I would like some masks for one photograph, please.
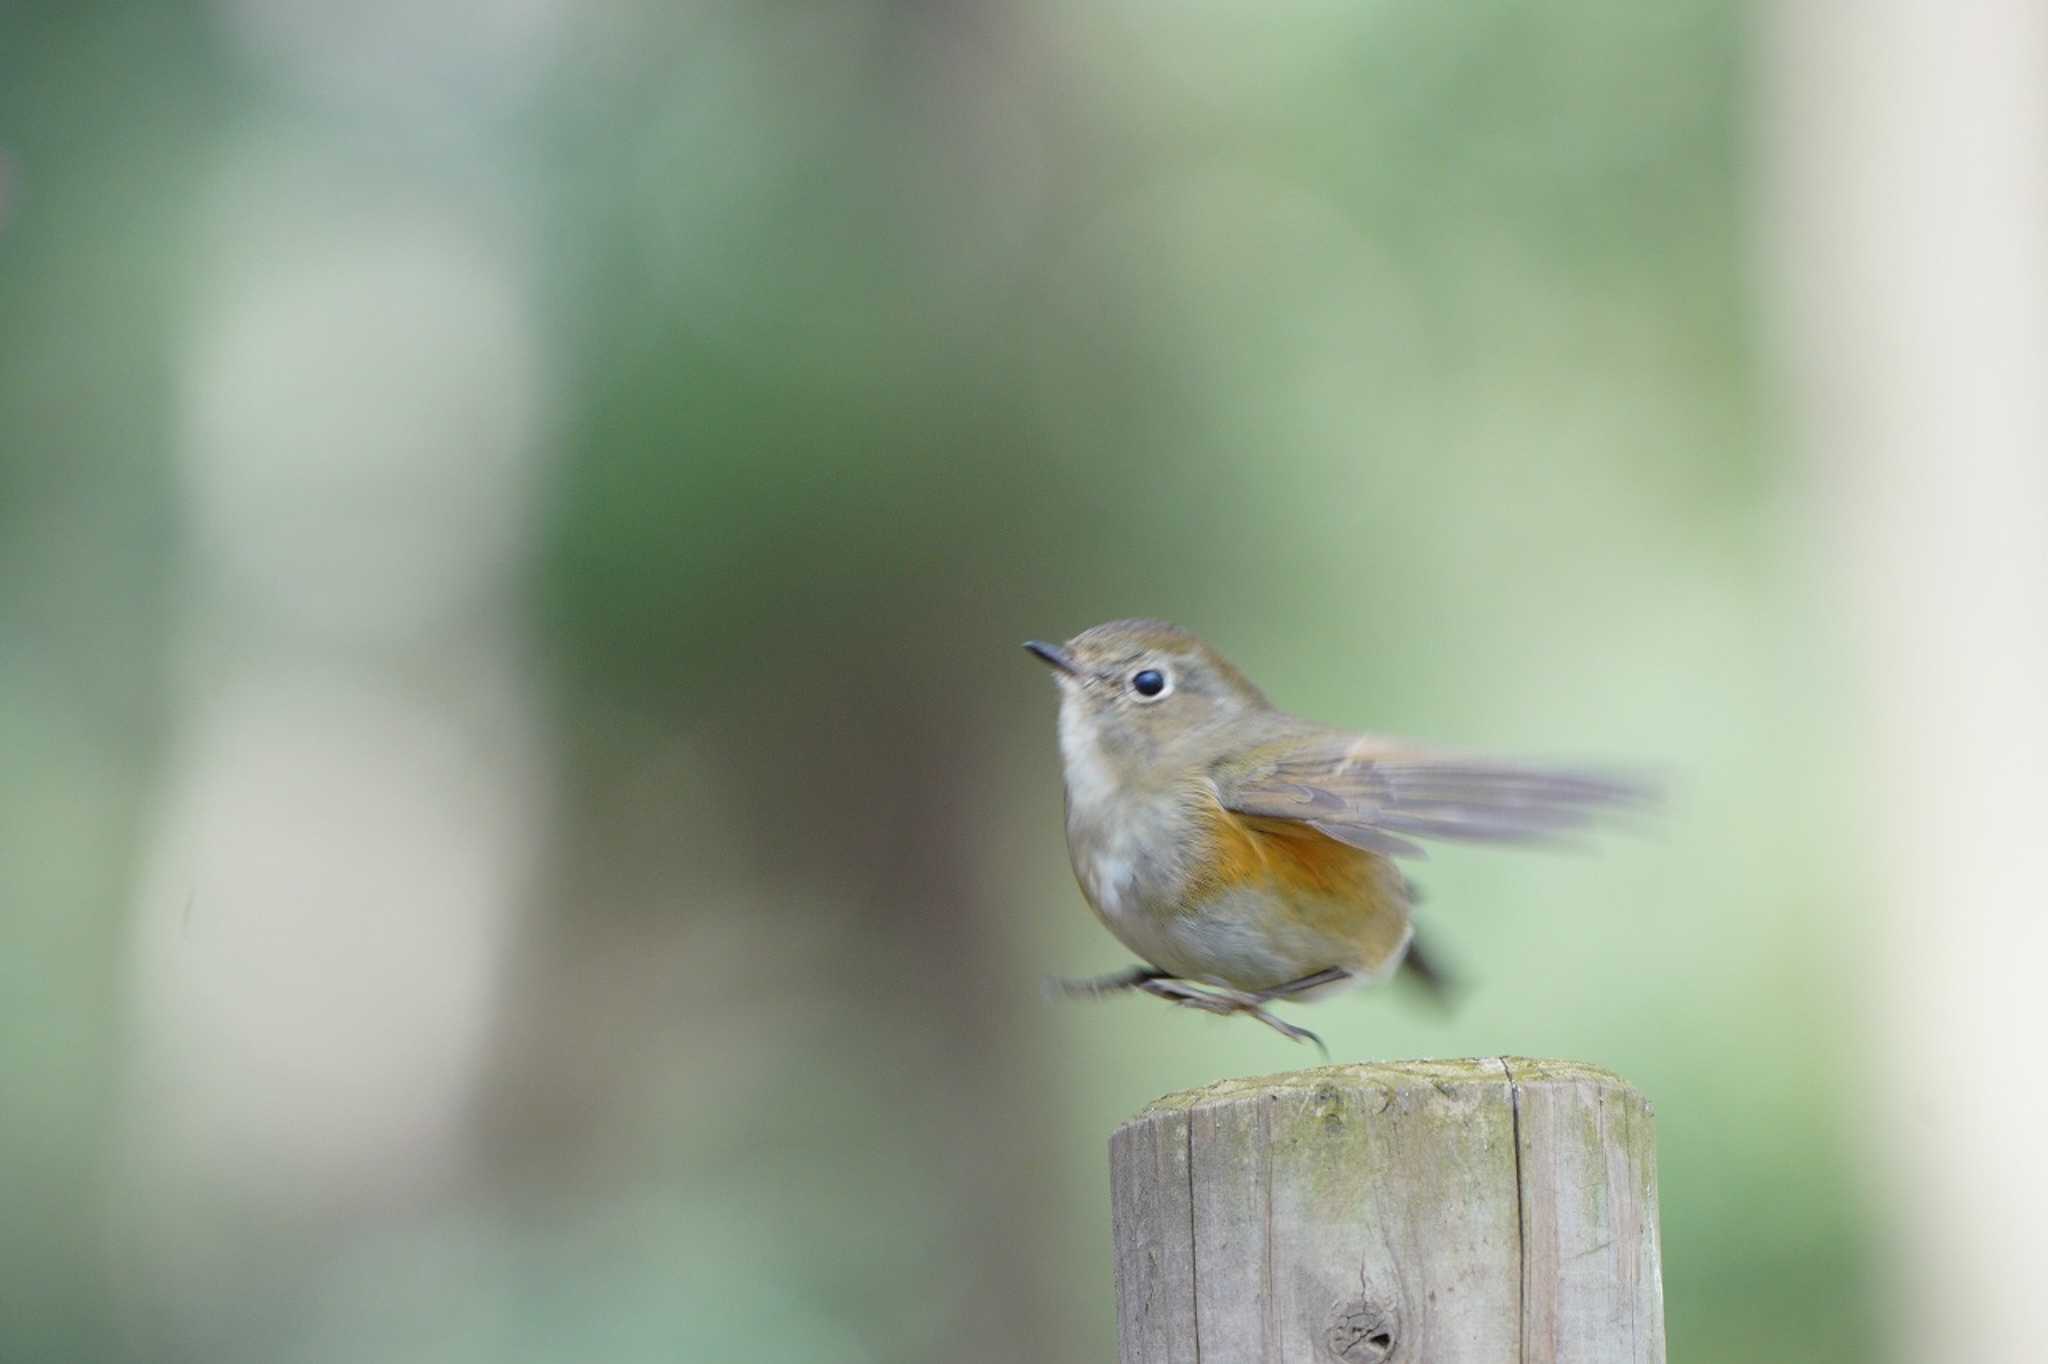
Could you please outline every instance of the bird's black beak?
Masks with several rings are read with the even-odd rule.
[[[1044,663],[1069,675],[1078,677],[1083,675],[1082,670],[1066,652],[1058,646],[1035,640],[1026,642],[1023,647]]]

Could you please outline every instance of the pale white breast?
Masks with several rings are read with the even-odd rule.
[[[1068,831],[1075,872],[1107,926],[1131,949],[1156,962],[1173,951],[1163,935],[1162,913],[1174,903],[1182,871],[1176,851],[1184,841],[1181,828],[1189,816],[1179,801],[1168,795],[1134,796],[1118,779],[1114,768],[1102,753],[1077,703],[1062,704],[1059,729],[1068,805]]]
[[[1058,732],[1068,798],[1071,808],[1086,809],[1092,814],[1106,810],[1115,799],[1118,783],[1113,769],[1104,755],[1077,701],[1063,694],[1058,720]]]

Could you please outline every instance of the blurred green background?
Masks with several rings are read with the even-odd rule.
[[[1105,1141],[1113,1124],[1162,1091],[1308,1061],[1266,1031],[1133,1001],[1053,1007],[1038,982],[1123,964],[1073,889],[1062,842],[1051,686],[1016,644],[1142,613],[1198,628],[1288,707],[1334,722],[1521,754],[1651,763],[1677,778],[1670,819],[1594,859],[1445,850],[1421,869],[1428,925],[1468,990],[1447,1016],[1400,988],[1319,1007],[1309,1019],[1340,1058],[1511,1053],[1573,1057],[1621,1070],[1657,1104],[1671,1356],[1691,1362],[1873,1358],[1872,1226],[1857,1204],[1837,1069],[1854,1050],[1827,944],[1853,884],[1833,651],[1755,338],[1743,12],[1732,4],[1078,3],[763,3],[72,0],[0,10],[0,1193],[0,1360],[1104,1360],[1114,1357]]]

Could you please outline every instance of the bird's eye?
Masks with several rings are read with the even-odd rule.
[[[1156,698],[1166,690],[1167,680],[1163,671],[1148,668],[1137,672],[1131,677],[1131,686],[1141,697]]]

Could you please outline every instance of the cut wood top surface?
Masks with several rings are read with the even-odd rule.
[[[1424,1086],[1475,1084],[1589,1083],[1623,1089],[1633,1088],[1613,1071],[1581,1062],[1520,1057],[1489,1057],[1434,1060],[1407,1060],[1340,1063],[1254,1077],[1227,1078],[1200,1087],[1173,1092],[1156,1099],[1127,1121],[1134,1122],[1161,1112],[1189,1109],[1206,1102],[1240,1099],[1273,1092],[1311,1091],[1323,1085],[1396,1089]]]

